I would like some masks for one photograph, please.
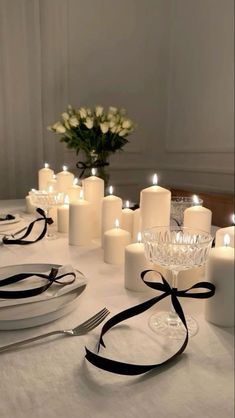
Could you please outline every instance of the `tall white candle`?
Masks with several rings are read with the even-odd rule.
[[[187,208],[184,212],[184,227],[199,229],[206,232],[210,233],[211,229],[212,215],[212,211],[200,205],[198,206],[194,206]],[[195,198],[196,200],[196,195]]]
[[[116,220],[116,227],[112,229],[105,232],[104,235],[104,262],[110,264],[123,264],[124,262],[125,247],[131,242],[131,237],[130,233],[120,228],[119,227],[119,222],[120,221]]]
[[[53,177],[54,172],[53,170],[49,168],[49,164],[47,163],[45,163],[43,168],[38,171],[38,186],[39,190],[47,190],[47,185],[49,180],[50,181]]]
[[[67,190],[67,194],[70,202],[78,200],[80,196],[81,186],[78,185],[78,180],[76,177],[73,181],[72,187],[71,185]]]
[[[127,231],[131,234],[131,238],[132,237],[133,231],[133,216],[134,212],[129,206],[129,202],[127,199],[126,204],[126,205],[124,209],[122,209],[121,220],[121,228]]]
[[[233,224],[233,226],[222,228],[221,228],[218,230],[217,230],[215,238],[215,245],[216,247],[224,245],[223,244],[225,234],[228,234],[230,237],[230,241],[229,246],[234,248],[235,246],[234,238],[235,232],[235,227]],[[232,222],[235,223],[235,217],[233,214],[232,218]]]
[[[144,245],[141,241],[141,235],[139,232],[138,237],[138,242],[130,244],[131,245],[126,246],[125,251],[125,268],[124,272],[125,288],[131,290],[140,292],[150,290],[143,282],[140,275],[142,271],[148,269],[152,269],[153,267],[151,263],[146,260],[144,249]]]
[[[141,225],[140,208],[136,209],[135,209],[133,213],[133,229],[132,240],[134,243],[137,242],[138,238],[138,232],[142,230]]]
[[[91,203],[83,199],[83,190],[81,190],[80,195],[80,200],[71,202],[69,206],[69,244],[72,245],[82,246],[83,245],[90,245],[92,236],[91,231]]]
[[[69,200],[68,195],[66,195],[64,200],[64,204],[58,207],[57,210],[57,222],[58,232],[65,233],[69,232],[68,231],[69,223]]]
[[[168,226],[170,222],[171,193],[170,191],[157,185],[157,176],[156,173],[153,177],[153,186],[146,188],[141,191],[140,199],[140,203],[141,225],[142,231],[148,228],[155,226]]]
[[[214,284],[216,287],[215,295],[211,298],[206,300],[205,309],[205,317],[208,321],[220,326],[229,327],[234,325],[234,248],[229,246],[229,235],[225,235],[224,247],[218,247],[212,248],[210,254],[206,268],[206,279]]]
[[[74,179],[74,175],[68,171],[67,166],[64,165],[63,167],[63,171],[59,172],[57,175],[57,185],[58,191],[62,193],[67,194],[67,189],[72,186]]]
[[[50,190],[48,189],[52,187],[54,189],[52,189],[53,191],[57,191],[57,180],[56,175],[53,174],[52,178],[47,182],[47,189],[45,190]]]
[[[112,229],[115,224],[115,220],[121,218],[122,204],[122,200],[118,197],[114,195],[113,194],[113,188],[111,185],[109,188],[109,192],[110,194],[102,199],[102,210],[101,223],[102,245],[103,247],[104,235],[105,231]]]
[[[102,204],[102,200],[104,197],[104,180],[96,176],[96,171],[93,167],[92,172],[92,176],[84,179],[83,182],[84,195],[85,199],[91,203],[92,217],[91,216],[92,230],[92,238],[100,238],[101,234],[101,220]]]

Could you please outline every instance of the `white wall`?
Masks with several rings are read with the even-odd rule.
[[[64,161],[74,168],[76,160],[74,153],[65,150],[56,137],[46,131],[46,126],[58,118],[69,102],[76,106],[101,104],[125,107],[138,126],[124,152],[111,158],[111,180],[117,187],[117,192],[125,198],[138,199],[139,190],[150,181],[151,174],[157,169],[162,184],[211,190],[232,192],[233,151],[233,0],[227,0],[86,0],[4,0],[0,1],[0,198],[21,197],[36,183],[36,170],[47,160],[58,170]]]

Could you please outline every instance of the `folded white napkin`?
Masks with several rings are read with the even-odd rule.
[[[76,290],[82,286],[87,284],[87,280],[83,274],[74,268],[70,265],[64,265],[59,268],[57,276],[70,272],[75,273],[76,277],[74,282],[68,285],[62,285],[57,283],[53,283],[46,291],[39,295],[31,297],[26,298],[14,299],[0,299],[0,309],[4,307],[23,304],[32,303],[41,301],[45,301],[50,299],[59,297],[72,292],[76,292]],[[45,279],[35,276],[31,276],[31,277],[23,280],[17,283],[6,286],[5,289],[12,291],[18,290],[22,290],[41,286],[45,283]],[[73,276],[67,276],[60,280],[60,282],[66,282]],[[45,274],[49,274],[50,270],[44,273]],[[32,273],[36,273],[38,271],[32,271]],[[13,274],[16,274],[15,270]],[[10,275],[8,272],[8,278]],[[20,273],[24,272],[21,270]]]

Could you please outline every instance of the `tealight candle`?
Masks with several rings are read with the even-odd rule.
[[[91,233],[91,203],[85,200],[84,199],[84,195],[82,189],[80,192],[80,200],[71,202],[69,206],[69,244],[72,245],[82,246],[83,245],[90,245],[92,236]]]
[[[171,195],[170,191],[157,185],[158,181],[157,174],[154,174],[153,179],[153,185],[141,191],[140,200],[141,227],[143,231],[144,230],[151,227],[158,226],[168,226],[170,222]]]
[[[53,174],[52,178],[47,182],[47,189],[48,191],[51,186],[53,189],[53,191],[57,191],[57,182],[56,175]]]
[[[199,229],[206,232],[210,233],[211,229],[212,214],[211,210],[208,209],[200,205],[196,206],[198,205],[187,208],[184,212],[184,227]],[[196,204],[197,202],[197,196],[194,196],[194,200]]]
[[[58,207],[57,210],[57,222],[58,232],[65,233],[69,232],[68,231],[69,223],[69,199],[68,195],[66,195],[64,200],[64,204]]]
[[[67,166],[64,165],[63,167],[63,171],[59,172],[57,175],[57,185],[58,191],[65,194],[67,193],[67,189],[72,186],[74,178],[74,175],[68,171]]]
[[[115,224],[115,228],[109,230],[104,233],[104,262],[110,264],[123,264],[124,260],[125,247],[131,242],[131,237],[130,233],[120,228],[118,219],[116,219]]]
[[[122,200],[118,197],[114,195],[113,194],[113,188],[111,185],[109,188],[109,195],[103,198],[102,201],[101,225],[102,242],[102,246],[103,246],[104,236],[105,231],[112,229],[115,224],[115,220],[121,218],[122,204]]]
[[[144,249],[144,245],[141,241],[141,233],[138,233],[138,242],[130,244],[131,245],[126,246],[125,251],[125,268],[124,272],[125,288],[131,290],[140,292],[143,291],[148,291],[149,289],[143,282],[140,275],[143,270],[152,269],[153,267],[151,263],[146,260]]]
[[[100,238],[101,234],[101,220],[102,204],[102,200],[104,197],[104,180],[96,176],[96,169],[92,167],[92,175],[89,177],[84,179],[83,182],[84,195],[85,199],[91,203],[92,216],[90,220],[92,224],[92,238]]]
[[[121,228],[129,232],[131,235],[132,237],[133,229],[133,213],[134,213],[132,209],[130,209],[129,201],[127,199],[126,204],[126,205],[124,209],[122,209],[121,220]]]
[[[229,234],[230,238],[230,241],[229,246],[234,248],[235,246],[234,240],[235,230],[235,225],[232,226],[223,228],[221,228],[218,230],[217,230],[215,238],[215,246],[218,247],[223,245],[224,236],[225,234]],[[235,224],[235,216],[233,213],[232,220],[233,224]]]
[[[216,287],[215,295],[211,298],[206,300],[205,309],[205,317],[208,321],[220,326],[229,327],[234,325],[234,248],[230,247],[230,238],[227,233],[224,237],[224,246],[212,248],[211,250],[206,268],[206,280],[213,283]]]
[[[53,170],[49,168],[49,164],[47,163],[45,163],[43,168],[38,171],[38,186],[39,190],[47,190],[47,185],[49,181],[53,178],[54,171]]]
[[[137,242],[138,236],[139,230],[140,232],[142,228],[141,227],[140,208],[133,210],[133,229],[132,240],[133,242]]]
[[[70,202],[78,200],[80,196],[81,186],[78,185],[78,178],[74,178],[72,186],[68,187],[67,192],[68,197]]]

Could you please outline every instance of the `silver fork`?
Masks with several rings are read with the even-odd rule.
[[[0,347],[0,353],[4,352],[5,351],[14,349],[26,344],[45,338],[50,336],[59,334],[73,336],[79,336],[87,333],[97,327],[108,315],[110,313],[107,308],[103,308],[103,309],[90,318],[84,322],[75,327],[75,328],[67,330],[58,330],[52,331],[48,333],[43,334],[27,339],[22,340],[11,344]]]

